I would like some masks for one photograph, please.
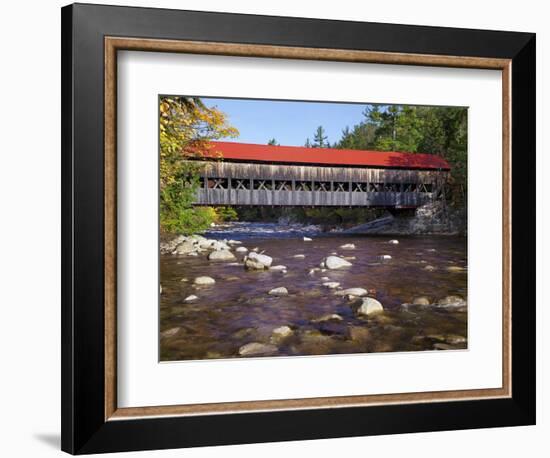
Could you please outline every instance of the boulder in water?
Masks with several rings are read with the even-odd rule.
[[[269,267],[269,270],[274,271],[286,271],[287,269],[287,267],[283,265],[277,265]]]
[[[350,296],[360,297],[365,296],[369,293],[366,289],[362,288],[354,287],[356,288],[350,288],[338,291],[334,294],[341,296],[345,296],[352,295]]]
[[[208,255],[208,259],[212,261],[232,261],[236,260],[236,258],[230,251],[226,250],[220,250],[216,251],[213,251]]]
[[[288,295],[288,291],[287,288],[283,287],[272,288],[268,293],[269,295],[278,296],[286,296]]]
[[[215,284],[215,280],[213,278],[206,276],[200,276],[196,278],[195,277],[194,283],[195,285],[200,286],[204,286],[211,285]]]
[[[252,250],[245,259],[245,268],[255,270],[261,270],[268,269],[271,265],[273,261],[271,257],[263,254],[259,254]]]
[[[380,302],[373,298],[368,297],[363,299],[363,301],[357,312],[362,315],[372,316],[383,312],[384,308]]]
[[[286,326],[281,326],[272,330],[271,341],[273,343],[277,343],[291,336],[294,332],[290,327],[285,325]]]
[[[422,296],[414,298],[412,304],[415,305],[426,306],[430,305],[430,302],[428,298],[424,296]]]
[[[265,344],[257,342],[252,342],[239,347],[239,355],[244,356],[260,356],[271,355],[277,352],[278,348],[274,345],[270,344]]]
[[[335,282],[327,281],[329,282],[324,282],[322,285],[330,289],[335,289],[340,286],[340,284],[339,282]]]
[[[467,302],[462,298],[459,296],[453,295],[449,295],[438,301],[435,305],[439,307],[463,307],[467,306]]]
[[[326,268],[333,270],[334,269],[338,269],[346,267],[352,266],[352,264],[344,259],[341,258],[336,256],[328,256],[324,262]]]
[[[179,244],[175,249],[174,253],[178,255],[185,255],[196,251],[198,247],[197,246],[194,242],[190,240],[187,240],[182,243]]]
[[[340,248],[343,249],[347,250],[351,250],[356,248],[355,244],[351,243],[346,243],[348,244],[341,245]]]

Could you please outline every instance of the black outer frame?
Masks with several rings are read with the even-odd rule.
[[[295,18],[79,4],[62,7],[62,444],[63,451],[76,454],[356,436],[535,424],[535,375],[535,201],[535,34],[508,32]],[[443,402],[304,410],[104,421],[104,194],[104,36],[188,40],[462,56],[512,59],[512,336],[512,397],[507,399]]]

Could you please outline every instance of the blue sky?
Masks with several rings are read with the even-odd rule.
[[[248,143],[266,144],[271,138],[275,138],[280,145],[303,146],[308,137],[312,140],[315,131],[319,125],[323,125],[330,144],[340,140],[342,131],[347,126],[351,128],[362,121],[364,117],[362,114],[367,105],[363,104],[281,101],[238,99],[202,98],[203,102],[210,107],[216,106],[228,116],[228,122],[240,131],[240,137],[226,140]]]

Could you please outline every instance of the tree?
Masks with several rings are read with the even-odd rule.
[[[280,146],[276,139],[275,138],[271,138],[268,142],[267,144],[273,146]]]
[[[467,184],[467,110],[459,107],[424,107],[397,105],[368,105],[363,113],[364,119],[352,129],[345,128],[336,147],[352,149],[388,151],[392,150],[413,153],[419,152],[439,155],[446,159],[451,165],[451,174],[448,185],[449,195],[452,203],[458,206],[466,206]]]
[[[202,164],[198,161],[189,161],[189,159],[200,159],[210,146],[209,141],[215,139],[238,136],[238,130],[228,125],[225,114],[216,108],[207,108],[200,99],[195,97],[163,97],[160,102],[160,225],[163,232],[189,234],[206,229],[217,215],[213,209],[193,207],[192,203],[199,184],[199,180]]]
[[[307,138],[305,144],[303,145],[307,148],[311,148],[312,146],[309,138]]]
[[[322,148],[326,148],[328,145],[327,141],[328,137],[325,135],[325,131],[323,127],[319,126],[316,130],[314,135],[312,147]]]

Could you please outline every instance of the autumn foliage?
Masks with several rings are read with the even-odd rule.
[[[199,161],[189,161],[189,159],[199,159],[208,150],[210,140],[238,136],[238,130],[229,125],[225,114],[216,108],[208,108],[199,98],[193,97],[168,96],[161,97],[159,106],[160,130],[160,224],[162,232],[189,234],[204,230],[219,217],[213,208],[193,207],[192,203],[199,184],[200,171],[204,165]]]

